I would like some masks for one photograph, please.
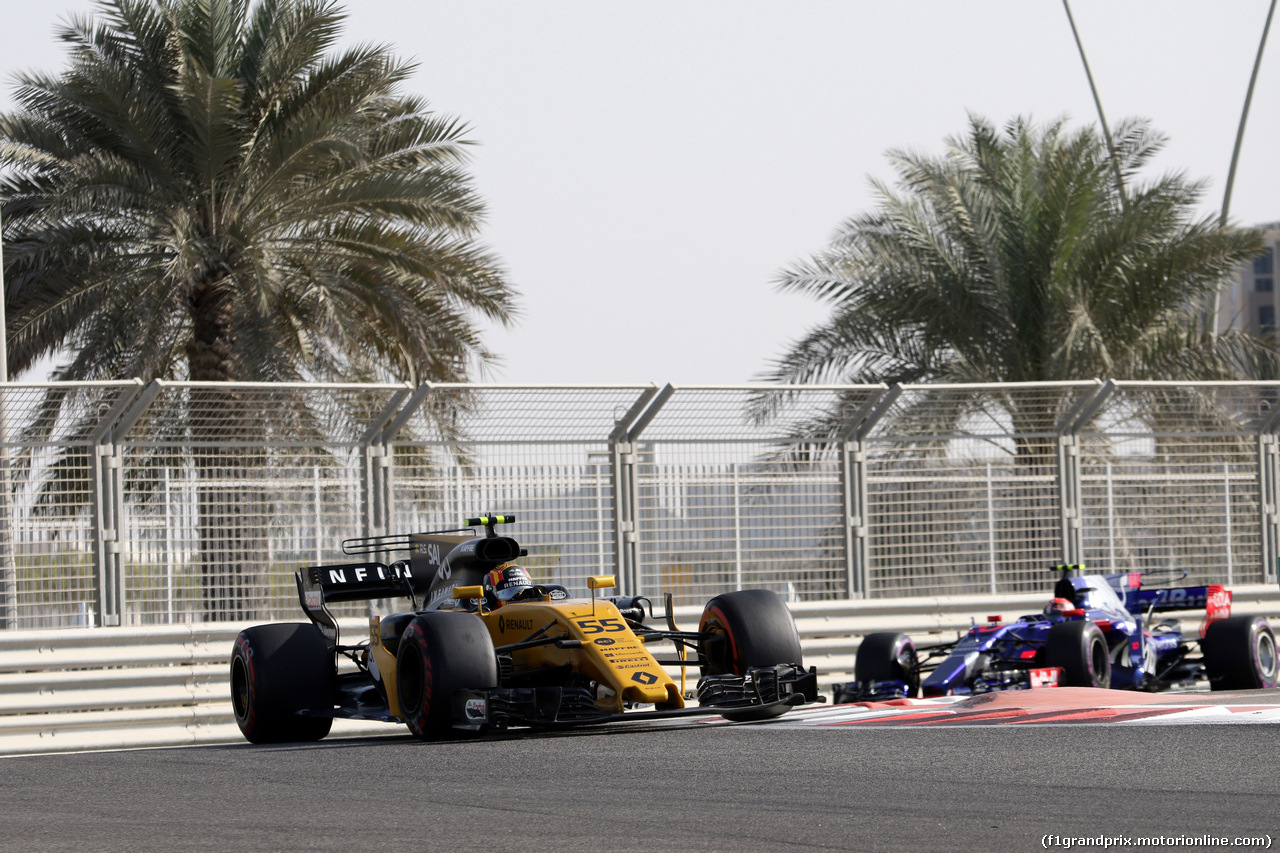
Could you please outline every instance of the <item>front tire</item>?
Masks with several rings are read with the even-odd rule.
[[[402,715],[411,733],[420,740],[437,740],[453,735],[453,694],[460,689],[486,689],[498,686],[497,660],[491,637],[480,618],[472,613],[438,611],[418,614],[401,636],[397,658],[397,692]]]
[[[778,595],[770,590],[754,589],[725,593],[711,599],[704,609],[699,625],[699,631],[708,637],[699,646],[699,664],[702,675],[746,675],[751,668],[791,664],[803,669],[803,658],[799,636],[792,614]],[[727,719],[735,721],[760,720],[779,716],[789,710],[787,706],[719,712]]]
[[[244,630],[235,639],[230,666],[230,686],[236,723],[247,740],[256,744],[315,741],[324,738],[332,728],[332,717],[299,716],[300,710],[326,714],[333,709],[336,676],[333,655],[320,631],[312,624],[287,623],[256,626]]]
[[[1049,630],[1044,649],[1046,666],[1061,667],[1064,671],[1066,686],[1110,688],[1111,668],[1109,649],[1101,631],[1095,624],[1085,621],[1068,621],[1053,625]]]
[[[920,682],[920,673],[918,657],[913,641],[905,634],[893,632],[878,632],[867,635],[857,649],[854,672],[857,682],[880,681],[900,681],[906,683],[908,695],[913,697],[919,694]]]
[[[1263,617],[1243,615],[1214,621],[1208,627],[1201,643],[1207,673],[1212,690],[1275,688],[1278,682],[1278,668],[1277,647],[1274,632]]]

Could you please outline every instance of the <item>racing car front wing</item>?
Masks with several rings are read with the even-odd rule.
[[[1020,690],[1058,687],[1064,683],[1062,667],[1030,667],[1026,668],[1012,668],[984,673],[975,678],[974,683],[953,693],[976,694],[999,690]],[[914,689],[905,682],[898,680],[883,680],[879,681],[856,681],[831,685],[837,702],[883,701],[902,698],[913,698]]]
[[[589,689],[578,687],[544,686],[517,688],[463,689],[454,693],[454,728],[475,731],[506,728],[513,725],[547,728],[558,728],[624,721],[655,720],[714,714],[721,710],[794,706],[819,701],[816,667],[805,670],[789,665],[750,669],[746,675],[714,675],[701,678],[697,689],[700,705],[693,707],[617,712],[599,710]]]

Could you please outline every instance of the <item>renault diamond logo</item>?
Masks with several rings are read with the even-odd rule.
[[[651,673],[642,671],[634,673],[631,680],[646,685],[652,685],[658,680],[656,676]]]

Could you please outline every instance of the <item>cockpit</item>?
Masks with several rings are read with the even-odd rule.
[[[1077,607],[1083,609],[1091,609],[1121,613],[1127,612],[1123,602],[1111,584],[1102,575],[1086,575],[1068,579],[1074,588],[1072,598]]]

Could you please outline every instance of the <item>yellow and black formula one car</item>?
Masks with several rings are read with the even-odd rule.
[[[667,595],[665,626],[652,625],[653,607],[644,596],[597,597],[596,591],[614,586],[612,576],[590,577],[591,599],[572,598],[562,586],[535,584],[515,561],[527,553],[512,537],[496,535],[494,525],[514,521],[513,515],[467,519],[467,528],[345,541],[344,553],[366,555],[408,550],[410,560],[306,567],[295,574],[301,603],[311,623],[268,624],[244,629],[234,642],[230,673],[235,718],[244,736],[253,743],[317,740],[328,734],[334,717],[402,722],[421,740],[443,738],[457,731],[485,732],[514,726],[555,727],[716,713],[735,721],[766,719],[818,698],[816,671],[804,669],[798,634],[791,613],[776,593],[757,589],[724,593],[708,601],[696,631],[678,631]],[[368,640],[344,646],[328,605],[347,600],[409,598],[410,611],[371,619]],[[686,707],[686,695],[665,668],[698,666],[697,707]],[[647,644],[671,642],[676,656],[658,660]],[[339,671],[340,655],[356,664]]]

